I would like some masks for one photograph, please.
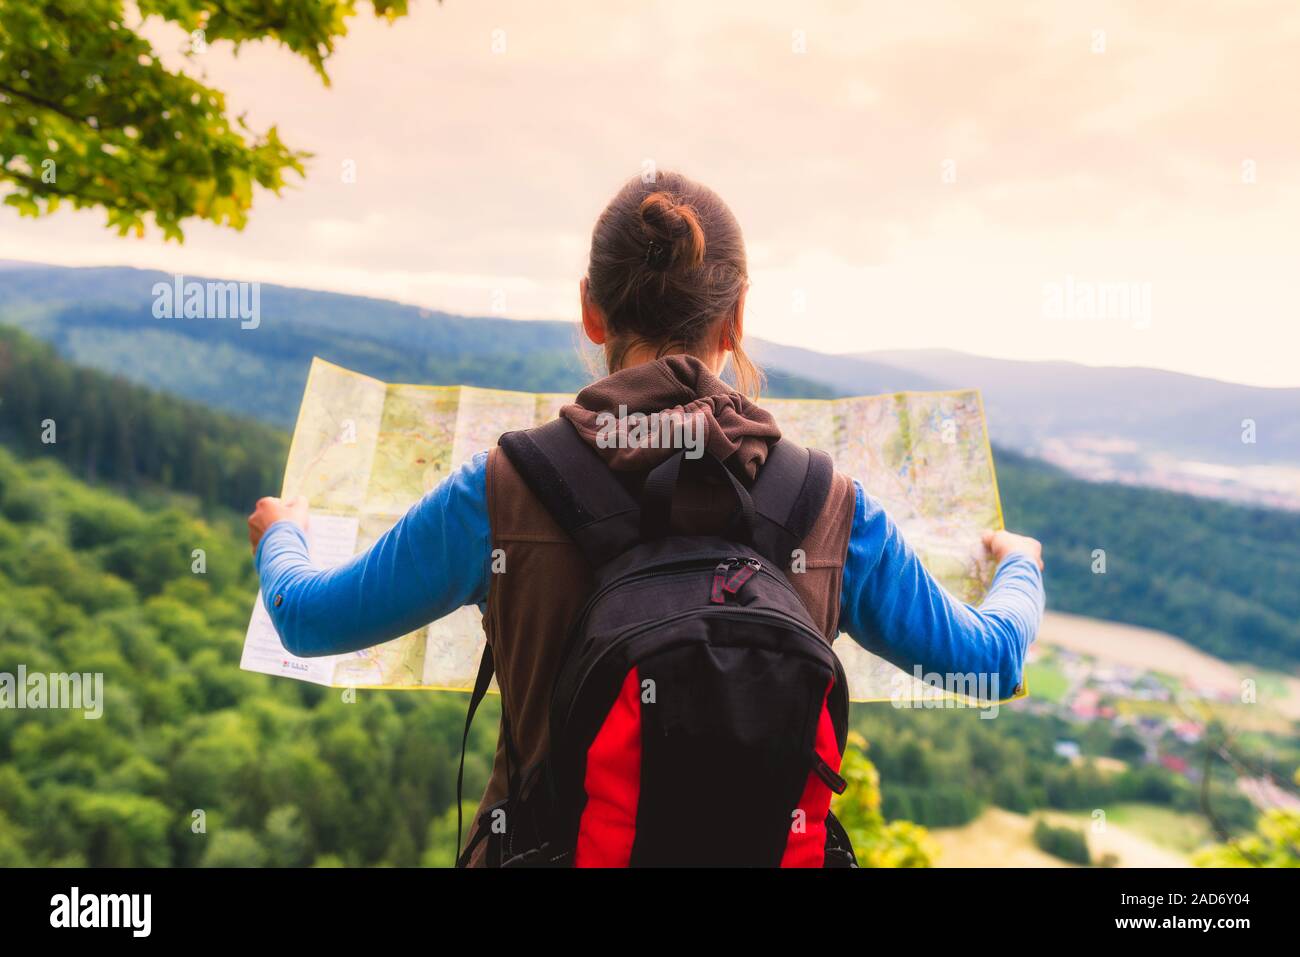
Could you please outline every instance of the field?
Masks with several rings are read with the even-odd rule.
[[[1024,679],[1031,695],[1037,699],[1057,703],[1063,700],[1069,687],[1068,679],[1059,670],[1044,663],[1031,661],[1025,665]]]
[[[1114,855],[1116,867],[1189,867],[1188,851],[1201,843],[1195,828],[1196,817],[1145,805],[1118,805],[1107,812],[1104,831],[1093,833],[1091,815],[1047,811],[1043,816],[1053,825],[1068,825],[1085,832],[1095,862],[1105,855]],[[1034,845],[1031,835],[1035,818],[991,806],[973,822],[963,827],[932,829],[931,834],[940,849],[936,867],[1062,867],[1073,866],[1041,851]],[[1181,844],[1186,850],[1175,849]]]
[[[1058,612],[1047,612],[1038,639],[1041,644],[1092,657],[1109,664],[1158,673],[1174,679],[1190,692],[1241,701],[1244,679],[1254,680],[1258,703],[1266,707],[1260,709],[1291,721],[1300,720],[1300,679],[1245,664],[1231,664],[1197,649],[1173,635],[1145,628]],[[1053,700],[1054,679],[1050,677],[1043,698]],[[1036,693],[1031,670],[1029,691]]]
[[[1108,829],[1116,827],[1142,838],[1168,851],[1188,855],[1208,843],[1213,843],[1214,837],[1202,816],[1148,804],[1133,803],[1116,805],[1106,809]],[[1091,818],[1085,814],[1074,815],[1063,813],[1049,815],[1049,819],[1069,820],[1081,827],[1089,826]],[[1089,839],[1091,846],[1094,837],[1090,834]]]

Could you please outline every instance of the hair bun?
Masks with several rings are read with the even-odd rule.
[[[665,271],[675,267],[693,269],[703,264],[705,249],[705,235],[695,210],[689,204],[678,204],[670,194],[661,191],[649,194],[641,202],[639,211],[647,241],[645,263],[652,269]]]

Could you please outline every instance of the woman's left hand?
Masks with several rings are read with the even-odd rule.
[[[285,499],[266,497],[259,499],[252,514],[248,518],[250,544],[255,554],[259,543],[266,530],[277,521],[288,520],[305,531],[308,525],[309,506],[306,498],[298,496],[293,498]]]

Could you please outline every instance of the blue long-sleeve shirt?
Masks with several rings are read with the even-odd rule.
[[[350,652],[397,637],[466,605],[486,603],[490,581],[491,541],[486,488],[487,452],[476,455],[421,500],[369,549],[336,568],[321,569],[311,564],[303,531],[288,521],[275,522],[262,537],[255,558],[268,611],[287,651],[305,657]],[[1039,627],[1044,607],[1043,583],[1038,565],[1026,555],[1012,554],[1001,562],[985,600],[976,608],[956,600],[927,572],[882,507],[855,481],[855,510],[842,582],[840,628],[865,648],[908,672],[919,666],[924,672],[989,675],[1007,693],[1019,686],[1025,655]]]

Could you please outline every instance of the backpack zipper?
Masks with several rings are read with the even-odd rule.
[[[575,691],[584,686],[594,671],[613,649],[647,632],[679,620],[691,617],[713,617],[728,618],[736,616],[758,618],[776,622],[811,641],[815,646],[828,652],[832,656],[831,670],[837,673],[834,652],[821,635],[783,615],[772,612],[745,608],[741,606],[727,606],[722,608],[692,608],[667,617],[648,622],[621,634],[597,655],[583,672],[581,678],[574,686]],[[571,723],[577,695],[573,694],[566,708],[564,728]]]
[[[575,626],[584,621],[591,608],[595,605],[597,601],[614,588],[626,583],[667,574],[672,574],[678,569],[684,571],[691,567],[707,568],[714,559],[701,557],[690,559],[672,559],[643,568],[634,574],[618,577],[608,582],[591,594],[573,620]]]
[[[676,569],[684,571],[692,567],[707,569],[713,562],[713,557],[696,558],[672,560],[645,567],[634,574],[617,578],[605,584],[590,596],[574,620],[575,627],[584,621],[591,608],[595,605],[597,601],[610,591],[625,584],[672,573]],[[715,574],[725,563],[744,563],[751,564],[755,573],[766,572],[769,577],[775,580],[803,605],[803,599],[785,576],[763,565],[759,560],[737,556],[726,559],[715,568]],[[740,585],[751,576],[747,575]]]

